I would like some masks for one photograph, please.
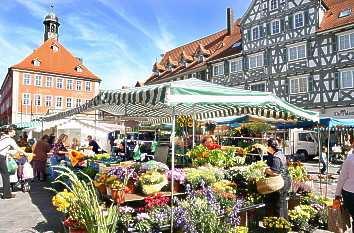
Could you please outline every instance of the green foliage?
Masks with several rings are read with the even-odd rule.
[[[271,230],[272,233],[285,233],[290,231],[291,229],[291,223],[282,217],[278,218],[279,217],[266,217],[264,218],[263,219],[263,225],[266,229]]]
[[[224,176],[222,172],[219,169],[211,167],[201,167],[197,168],[185,168],[184,171],[186,175],[186,177],[187,183],[191,184],[193,188],[199,187],[203,179],[206,185],[211,185],[216,182],[222,180]]]
[[[54,183],[59,183],[63,185],[71,192],[77,197],[75,205],[79,206],[75,213],[76,219],[80,219],[82,225],[86,226],[87,233],[114,233],[118,221],[119,215],[116,206],[111,206],[106,210],[104,215],[103,210],[99,203],[93,183],[91,178],[87,175],[83,174],[89,182],[87,183],[84,181],[80,180],[74,172],[68,168],[64,166],[56,166],[54,168],[59,175],[57,179]],[[64,178],[64,180],[69,180],[70,184],[63,182],[61,178]]]

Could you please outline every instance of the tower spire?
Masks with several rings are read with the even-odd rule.
[[[54,39],[58,40],[58,29],[60,25],[59,20],[55,13],[54,12],[54,0],[51,0],[50,3],[51,4],[50,7],[51,8],[49,13],[45,18],[43,24],[45,25],[44,40],[45,41],[49,39]]]

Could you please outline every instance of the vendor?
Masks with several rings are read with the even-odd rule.
[[[93,139],[91,135],[88,135],[87,138],[89,142],[89,147],[91,147],[93,152],[96,154],[100,153],[99,152],[100,147],[97,142]]]
[[[202,145],[208,149],[210,150],[217,149],[221,149],[221,146],[217,144],[214,140],[212,136],[208,135],[209,136],[205,136],[202,140]]]
[[[286,158],[283,153],[279,149],[279,145],[275,139],[272,138],[267,141],[268,147],[268,151],[269,157],[268,155],[267,165],[270,167],[265,170],[266,174],[270,176],[274,176],[281,175],[284,180],[284,187],[278,191],[266,195],[266,212],[268,216],[281,217],[288,218],[287,200],[286,199],[288,191],[290,188],[290,178],[287,166],[287,162]]]

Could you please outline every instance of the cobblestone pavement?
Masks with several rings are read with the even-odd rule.
[[[16,199],[4,200],[0,199],[0,233],[35,233],[39,232],[41,233],[48,232],[60,233],[64,231],[61,223],[62,216],[52,207],[51,201],[52,193],[44,188],[50,184],[46,183],[42,183],[34,182],[30,184],[32,188],[30,193],[16,192]],[[329,173],[332,174],[335,179],[330,179],[327,188],[325,184],[321,182],[321,184],[315,180],[314,183],[314,191],[325,196],[327,189],[327,196],[333,199],[338,176],[336,173],[340,166],[341,165],[331,165],[329,168]],[[318,161],[313,161],[304,164],[311,175],[317,176],[319,170]],[[318,230],[314,233],[325,233],[329,231]],[[1,175],[0,177],[0,187],[2,187]]]

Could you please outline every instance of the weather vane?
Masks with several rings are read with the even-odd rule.
[[[54,0],[50,0],[50,3],[51,11],[54,12]]]

